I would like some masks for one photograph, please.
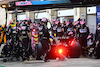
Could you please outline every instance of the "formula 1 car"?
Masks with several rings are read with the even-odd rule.
[[[63,59],[64,59],[65,55],[67,57],[75,58],[79,58],[80,56],[81,47],[79,43],[76,41],[74,37],[70,37],[68,36],[66,37],[58,37],[54,38],[53,44],[51,45],[51,49],[49,53],[49,58],[52,59],[56,59],[57,57]]]

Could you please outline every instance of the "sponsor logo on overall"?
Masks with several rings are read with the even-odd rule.
[[[63,37],[65,36],[61,37],[55,37],[58,39],[69,39],[69,36]]]

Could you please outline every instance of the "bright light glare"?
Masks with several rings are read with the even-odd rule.
[[[32,30],[35,32],[35,29]]]
[[[71,43],[71,47],[73,45],[74,41],[72,41]]]
[[[6,5],[2,5],[2,8],[6,8]]]
[[[58,52],[61,54],[63,52],[62,48],[61,50],[60,48]]]

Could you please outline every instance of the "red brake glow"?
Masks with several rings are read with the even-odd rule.
[[[63,51],[64,50],[60,49],[57,51],[61,54]]]
[[[71,47],[73,45],[74,41],[72,41],[71,43]]]
[[[32,30],[35,32],[35,29]]]

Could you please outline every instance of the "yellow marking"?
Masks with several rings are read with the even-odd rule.
[[[38,41],[38,38],[33,39],[36,41]]]
[[[37,35],[34,35],[34,37],[38,37],[38,33]]]

